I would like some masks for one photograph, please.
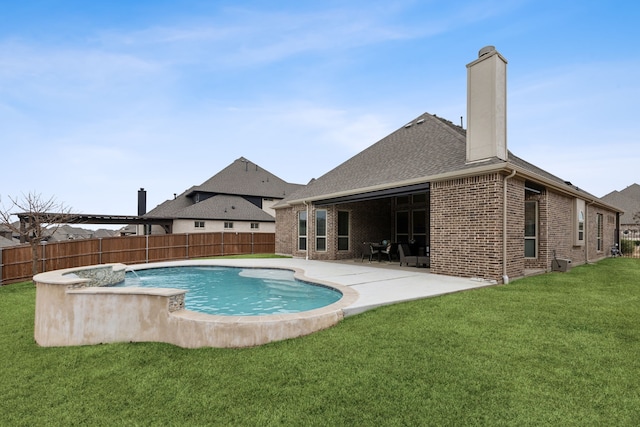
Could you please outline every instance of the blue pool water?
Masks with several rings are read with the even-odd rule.
[[[127,272],[124,282],[116,286],[131,286],[175,288],[188,290],[185,299],[185,309],[212,314],[247,316],[292,313],[310,310],[328,305],[339,300],[343,295],[334,289],[297,280],[292,271],[285,270],[249,268],[190,266],[188,267],[172,267],[145,269]]]

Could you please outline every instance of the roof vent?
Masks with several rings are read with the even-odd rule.
[[[478,56],[479,58],[490,53],[496,51],[495,46],[489,45],[490,46],[486,46],[481,49],[480,50]]]
[[[413,124],[414,123],[409,123],[407,124],[403,127],[407,128],[411,127]]]
[[[420,124],[424,123],[425,119],[421,119],[417,121],[416,124]]]

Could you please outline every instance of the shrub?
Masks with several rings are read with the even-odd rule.
[[[620,248],[622,252],[623,255],[629,255],[633,253],[634,249],[635,242],[632,240],[624,240],[624,239],[620,241]]]

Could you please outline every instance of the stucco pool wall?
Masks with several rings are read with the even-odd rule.
[[[219,262],[195,261],[184,261],[147,264],[128,267],[122,264],[108,264],[52,271],[33,276],[36,287],[36,305],[34,335],[36,342],[42,346],[69,346],[119,342],[164,342],[187,348],[212,347],[249,347],[310,334],[337,324],[344,316],[343,309],[358,300],[358,292],[350,287],[306,277],[303,270],[298,268],[285,268],[294,271],[296,279],[334,288],[342,293],[342,298],[333,304],[305,312],[259,316],[226,316],[192,312],[184,308],[185,290],[166,288],[114,287],[108,286],[124,280],[125,271],[159,267],[224,265]],[[261,265],[257,259],[254,268],[274,268]]]

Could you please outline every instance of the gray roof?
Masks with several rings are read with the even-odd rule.
[[[208,199],[190,206],[184,209],[180,213],[180,218],[199,219],[231,220],[244,221],[275,222],[275,218],[255,205],[240,196],[226,195],[217,195]]]
[[[275,218],[255,205],[240,196],[226,195],[216,195],[194,204],[184,193],[174,200],[165,202],[144,216],[179,219],[225,220],[268,222],[274,222]]]
[[[0,248],[6,247],[10,247],[15,246],[20,244],[19,240],[17,239],[8,239],[2,236],[0,236]]]
[[[191,187],[172,200],[165,201],[143,216],[148,217],[178,219],[206,219],[269,222],[274,222],[275,218],[247,200],[254,198],[269,198],[279,200],[303,187],[303,185],[288,183],[244,158],[241,157],[221,171],[200,185]]]
[[[480,166],[515,167],[550,181],[559,187],[594,198],[595,197],[551,174],[509,153],[509,162],[494,158],[482,162],[466,163],[466,131],[451,122],[428,113],[424,113],[407,124],[317,179],[310,182],[307,186],[288,197],[279,206],[285,205],[287,201],[297,201],[305,199],[318,199],[324,196],[368,190],[379,187],[401,186],[421,182],[427,182],[434,177],[474,169]]]
[[[256,196],[268,198],[282,199],[302,187],[300,184],[290,184],[255,164],[243,157],[241,157],[212,177],[200,185],[192,188],[191,192],[200,192],[249,196]]]
[[[635,224],[636,222],[633,217],[635,213],[640,212],[640,185],[634,183],[621,191],[614,191],[602,197],[604,201],[620,208],[623,213],[620,217],[620,224]]]

